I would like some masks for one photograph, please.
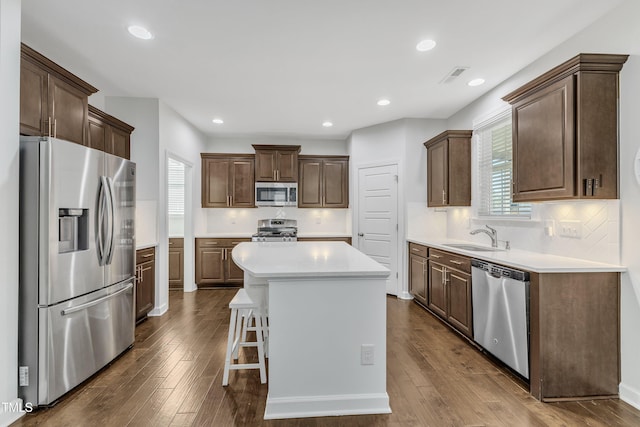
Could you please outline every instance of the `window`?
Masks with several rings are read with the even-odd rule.
[[[168,159],[168,215],[184,215],[184,184],[184,172],[185,174],[184,164],[169,158]]]
[[[520,217],[531,218],[531,204],[525,203],[513,203],[512,198],[512,136],[511,113],[509,109],[485,121],[473,131],[478,141],[479,153],[479,182],[480,202],[478,216]]]

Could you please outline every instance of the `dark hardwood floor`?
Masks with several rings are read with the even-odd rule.
[[[388,415],[355,416],[263,421],[263,415],[268,385],[260,385],[258,371],[232,371],[229,386],[224,388],[221,383],[229,315],[228,304],[236,289],[215,289],[186,294],[176,291],[170,292],[170,311],[162,317],[151,318],[137,327],[135,346],[107,368],[61,399],[55,407],[36,411],[21,418],[13,426],[191,426],[534,426],[640,426],[640,411],[619,400],[605,400],[544,404],[532,398],[521,383],[507,371],[494,363],[413,302],[387,297],[388,338],[387,359],[387,388],[393,413]]]

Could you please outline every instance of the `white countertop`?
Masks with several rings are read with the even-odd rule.
[[[539,253],[515,249],[498,251],[473,251],[449,247],[445,244],[458,243],[465,243],[477,246],[483,246],[472,242],[450,239],[414,238],[407,238],[409,242],[415,243],[470,257],[525,270],[530,272],[545,273],[595,272],[626,272],[626,266],[602,263],[574,258]]]
[[[146,249],[151,247],[155,247],[157,246],[157,242],[144,242],[140,243],[136,243],[136,250]]]
[[[251,238],[256,231],[251,232],[243,233],[234,232],[236,233],[210,233],[198,234],[195,238]],[[341,232],[310,232],[306,233],[298,233],[297,237],[305,238],[306,237],[352,237],[351,233]]]
[[[318,277],[371,277],[386,278],[391,273],[388,269],[361,252],[344,242],[244,242],[236,246],[232,252],[233,261],[242,269],[255,277],[267,278]]]

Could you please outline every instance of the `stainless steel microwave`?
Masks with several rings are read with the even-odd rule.
[[[297,206],[297,183],[281,183],[255,182],[255,206]]]

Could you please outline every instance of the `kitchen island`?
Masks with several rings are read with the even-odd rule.
[[[324,416],[391,413],[386,388],[386,281],[390,271],[345,242],[289,242],[267,243],[250,242],[237,245],[232,252],[233,261],[245,271],[245,288],[265,289],[269,317],[268,360],[268,393],[264,418],[270,419]]]

